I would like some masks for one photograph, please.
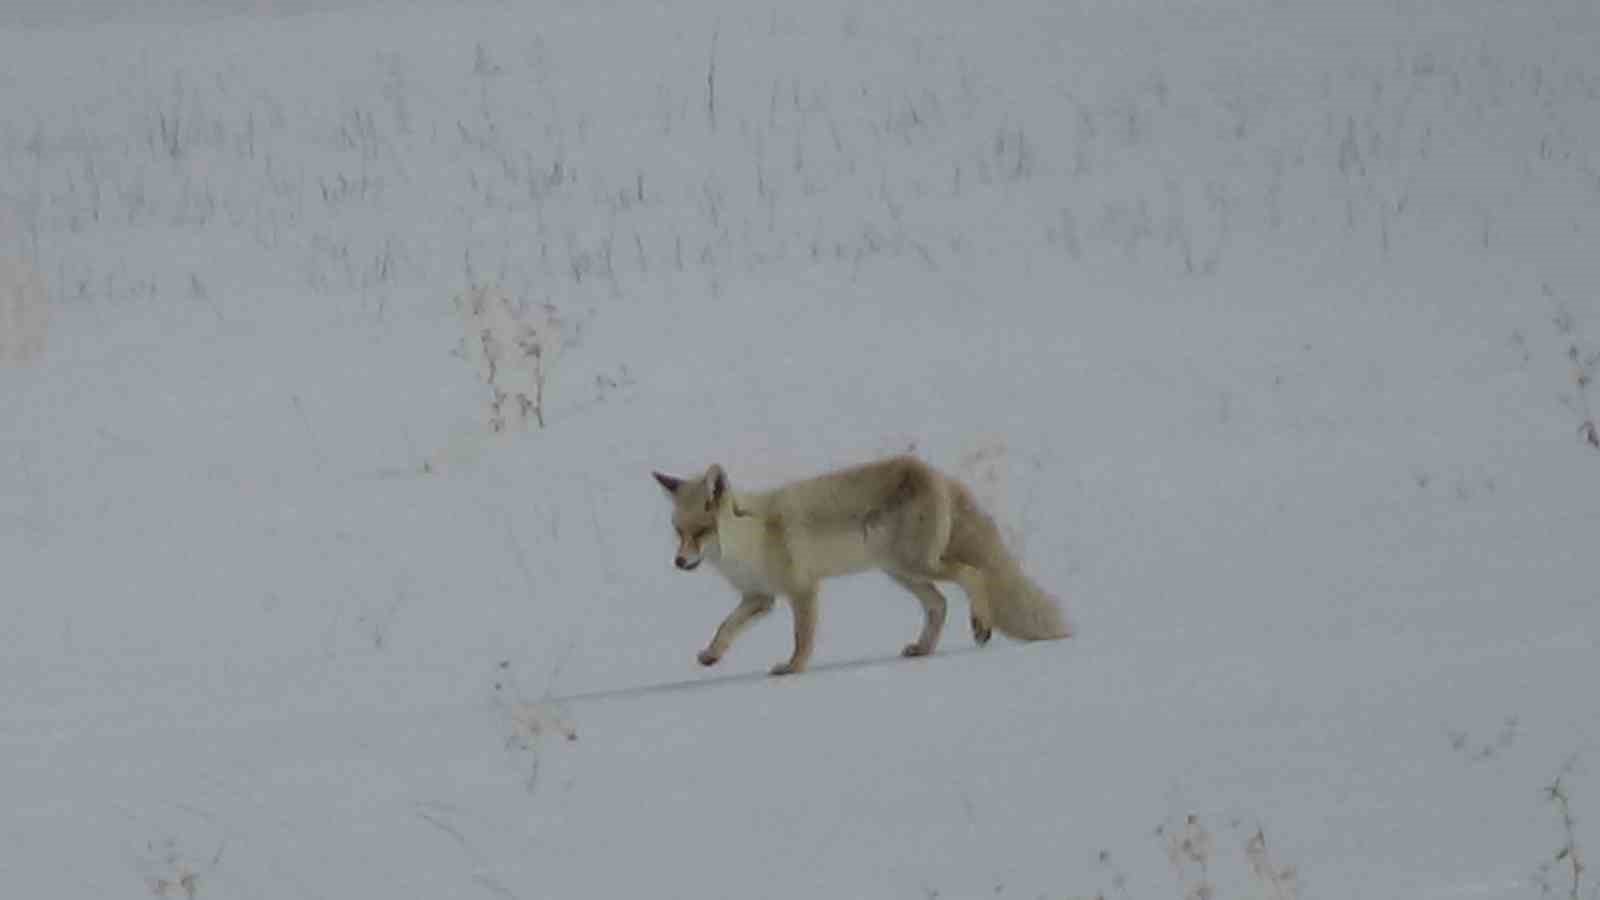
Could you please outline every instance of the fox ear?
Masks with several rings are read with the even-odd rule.
[[[655,479],[669,494],[676,494],[677,490],[682,484],[682,479],[663,474],[652,470],[652,474]]]
[[[705,479],[709,496],[714,503],[720,501],[727,489],[727,478],[723,469],[719,464],[712,464],[707,471]]]

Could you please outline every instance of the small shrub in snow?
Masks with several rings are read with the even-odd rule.
[[[1280,866],[1271,859],[1264,830],[1259,827],[1246,843],[1245,851],[1252,875],[1267,892],[1266,896],[1274,900],[1297,900],[1299,893],[1297,873],[1294,866]]]
[[[1584,443],[1600,451],[1600,428],[1588,393],[1600,368],[1600,351],[1585,349],[1576,318],[1564,304],[1558,304],[1552,321],[1559,335],[1568,343],[1566,354],[1570,366],[1573,394],[1562,396],[1561,400],[1580,420],[1577,432]],[[1547,284],[1543,289],[1547,299],[1555,297]]]
[[[1165,825],[1158,826],[1155,833],[1165,841],[1168,860],[1175,873],[1184,900],[1214,900],[1215,888],[1210,879],[1209,870],[1214,843],[1211,835],[1195,814],[1187,816],[1182,828],[1169,828]]]
[[[27,363],[43,352],[48,324],[48,295],[43,278],[26,260],[15,258],[0,258],[0,363]]]
[[[519,306],[509,294],[493,285],[478,283],[454,298],[465,329],[460,347],[463,357],[473,364],[490,391],[488,426],[497,434],[510,426],[524,429],[530,420],[544,428],[546,389],[556,354],[564,347],[565,323],[554,306],[548,303]]]
[[[1543,897],[1562,897],[1568,900],[1585,900],[1590,897],[1600,896],[1600,887],[1588,894],[1583,893],[1586,868],[1582,851],[1577,839],[1577,820],[1572,807],[1572,797],[1568,782],[1577,769],[1577,757],[1568,760],[1552,783],[1545,787],[1543,794],[1561,822],[1561,844],[1548,860],[1541,864],[1534,877]]]

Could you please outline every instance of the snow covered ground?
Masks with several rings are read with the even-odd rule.
[[[6,897],[386,898],[501,897],[1596,898],[1600,887],[1600,446],[1590,446],[1600,395],[1600,9],[1590,0],[1245,0],[1137,2],[497,3],[186,0],[142,6],[24,0],[0,10],[0,877]],[[938,657],[897,659],[921,623],[916,601],[876,575],[827,583],[814,669],[794,679],[764,677],[791,640],[785,611],[758,625],[711,671],[693,660],[735,598],[713,575],[675,572],[667,509],[649,469],[691,473],[716,460],[752,488],[908,447],[972,483],[1007,527],[1031,573],[1064,598],[1079,635],[1058,644],[972,646],[960,591]]]

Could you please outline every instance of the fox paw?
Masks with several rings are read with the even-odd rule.
[[[913,643],[905,646],[902,651],[902,657],[919,657],[929,655],[932,650],[918,643]]]
[[[992,635],[992,630],[990,626],[982,622],[975,616],[971,618],[972,631],[975,641],[980,646],[987,644]]]
[[[780,676],[794,674],[801,671],[801,667],[795,665],[791,662],[783,662],[772,667],[770,671],[770,675],[775,676]]]
[[[720,654],[715,653],[708,649],[700,652],[697,656],[698,661],[704,666],[708,667],[716,664],[720,658]]]

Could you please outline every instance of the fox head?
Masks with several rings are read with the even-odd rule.
[[[668,494],[673,505],[672,523],[679,541],[673,564],[682,571],[693,571],[704,559],[720,559],[720,545],[718,539],[718,516],[724,504],[731,500],[726,474],[720,465],[712,464],[703,475],[697,478],[679,478],[653,471],[652,475]]]

